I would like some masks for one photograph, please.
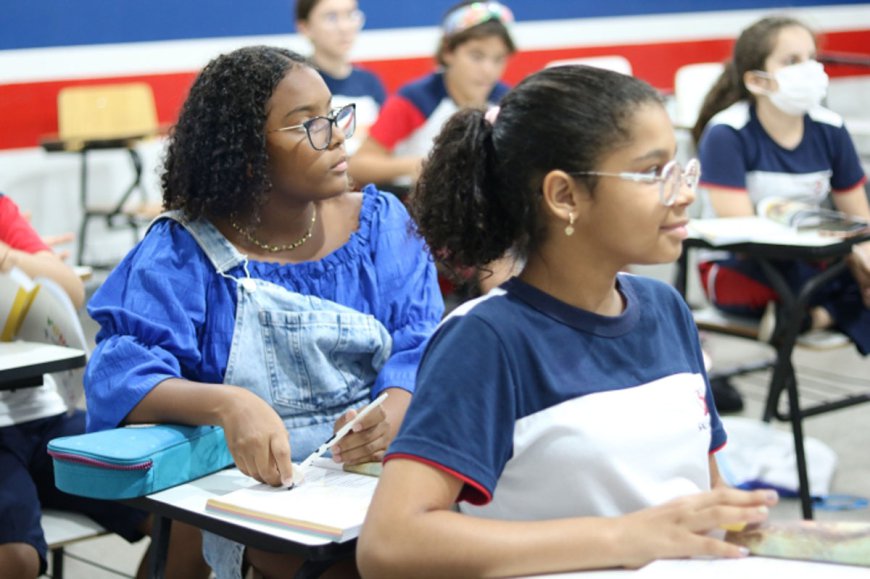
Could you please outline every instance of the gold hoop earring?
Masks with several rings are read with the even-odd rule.
[[[573,226],[574,220],[575,219],[573,213],[569,213],[569,224],[565,227],[564,231],[566,236],[571,236],[573,235],[575,230]]]

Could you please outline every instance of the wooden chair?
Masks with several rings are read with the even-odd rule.
[[[146,203],[145,192],[142,186],[142,159],[135,146],[142,140],[157,135],[159,129],[153,93],[149,84],[139,82],[119,84],[68,87],[60,90],[58,97],[58,114],[59,130],[57,138],[44,141],[42,145],[48,152],[74,152],[81,156],[80,183],[80,202],[82,214],[78,238],[77,264],[102,266],[88,263],[84,259],[89,222],[95,218],[104,218],[109,227],[129,227],[133,233],[134,242],[138,241],[139,226],[150,218],[153,212]],[[89,201],[87,156],[91,150],[125,149],[130,157],[134,174],[132,182],[118,197],[117,201],[106,206],[98,206]],[[137,190],[141,194],[141,204],[129,204],[131,196]]]

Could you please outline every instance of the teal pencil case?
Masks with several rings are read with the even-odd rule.
[[[161,425],[129,426],[103,431],[53,439],[48,445],[48,453],[53,459],[56,488],[71,494],[100,499],[119,499],[143,496],[202,477],[232,464],[233,460],[226,444],[223,429],[217,426],[191,426],[160,424]]]

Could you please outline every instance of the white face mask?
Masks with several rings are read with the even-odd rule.
[[[829,79],[825,72],[822,64],[814,60],[810,60],[801,63],[788,66],[779,69],[772,75],[779,87],[776,92],[763,92],[756,87],[754,91],[767,95],[773,104],[784,113],[795,116],[802,116],[806,113],[820,104],[827,91]],[[770,77],[768,73],[758,71],[760,75]]]

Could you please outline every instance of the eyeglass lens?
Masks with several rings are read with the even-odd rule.
[[[365,24],[365,13],[360,10],[354,10],[347,12],[328,12],[323,15],[322,18],[325,23],[330,26],[337,26],[341,23],[346,23],[352,26],[360,28]]]
[[[669,206],[673,204],[680,193],[680,189],[683,183],[694,192],[697,188],[700,176],[700,164],[694,159],[687,163],[685,169],[675,162],[671,162],[665,167],[660,184],[660,197],[663,204]]]
[[[332,139],[332,126],[334,122],[346,139],[353,136],[355,129],[355,109],[352,105],[348,105],[339,110],[334,116],[326,117],[317,117],[311,120],[306,126],[310,142],[313,148],[317,150],[327,149]]]

